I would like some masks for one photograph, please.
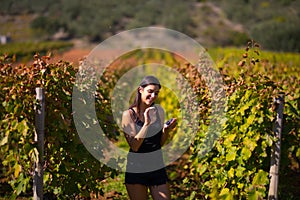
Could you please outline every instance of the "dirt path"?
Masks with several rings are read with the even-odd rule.
[[[61,60],[66,61],[71,63],[75,66],[78,66],[80,60],[88,56],[89,54],[97,44],[90,44],[82,40],[77,39],[79,40],[74,40],[72,41],[74,45],[72,48],[61,53],[54,53],[52,57],[51,58],[50,62],[57,62]]]
[[[89,54],[90,50],[88,49],[83,49],[73,48],[71,49],[66,51],[61,54],[53,55],[55,56],[51,57],[50,62],[57,62],[61,60],[66,61],[71,63],[75,66],[77,66],[79,65],[79,61],[84,58]]]

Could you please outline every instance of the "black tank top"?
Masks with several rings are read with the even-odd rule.
[[[153,124],[150,125],[147,131],[146,137],[144,139],[142,144],[139,149],[136,153],[146,153],[155,151],[159,149],[161,149],[161,145],[162,129],[161,121],[157,110],[156,115],[157,115],[156,120]],[[135,111],[131,107],[131,110],[135,119],[135,123],[136,133],[138,133],[142,127],[144,123],[144,122],[139,119]],[[129,152],[133,152],[131,148]]]

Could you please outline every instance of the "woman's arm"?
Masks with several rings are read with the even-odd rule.
[[[124,111],[122,117],[122,127],[125,134],[126,139],[131,149],[136,152],[140,147],[143,141],[146,136],[148,128],[151,123],[150,117],[148,116],[149,110],[153,109],[151,108],[149,108],[145,110],[144,117],[145,121],[144,124],[138,133],[136,133],[135,125],[130,112],[132,111],[128,110]]]
[[[163,130],[163,134],[161,140],[161,146],[163,146],[168,138],[169,136],[169,132],[175,128],[177,124],[177,119],[175,118],[173,118],[169,125],[165,125],[164,123],[163,128],[164,126]]]
[[[163,146],[168,138],[169,138],[169,133],[174,127],[175,129],[176,124],[176,120],[174,117],[173,119],[170,124],[171,125],[166,126],[164,122],[165,120],[165,114],[164,110],[161,106],[157,106],[157,107],[161,121],[163,129],[162,133],[161,142],[160,142],[162,147]]]

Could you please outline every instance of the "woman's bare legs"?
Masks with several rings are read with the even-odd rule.
[[[162,185],[152,186],[151,185],[150,190],[153,200],[170,200],[171,198],[170,189],[169,191],[169,186],[168,184],[164,184]]]
[[[145,185],[137,184],[126,184],[126,188],[130,199],[133,200],[146,200],[148,199],[148,195],[147,188]]]

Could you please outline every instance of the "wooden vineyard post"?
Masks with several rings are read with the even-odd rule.
[[[274,102],[275,108],[277,115],[275,120],[274,131],[275,136],[276,140],[273,144],[272,149],[271,155],[270,172],[269,171],[270,177],[270,183],[269,187],[268,200],[278,200],[277,189],[278,191],[279,175],[279,170],[281,146],[281,139],[283,120],[284,99],[284,94],[280,94],[279,97],[275,98]]]
[[[38,155],[34,163],[33,185],[33,199],[36,200],[43,200],[43,168],[44,158],[43,160],[44,152],[44,129],[45,107],[45,98],[44,89],[42,88],[36,88],[36,97],[37,103],[35,109],[35,127],[36,130],[35,135],[35,141],[37,144]]]

